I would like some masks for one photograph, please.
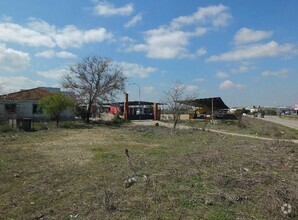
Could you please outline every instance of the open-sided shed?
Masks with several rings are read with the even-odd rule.
[[[160,113],[157,107],[159,103],[150,102],[146,101],[128,101],[127,103],[123,102],[108,103],[104,103],[103,105],[110,108],[110,113],[114,114],[116,113],[121,114],[121,115],[125,113],[125,104],[127,104],[127,119],[132,120],[141,120],[154,119],[159,120],[160,116],[159,115]],[[156,112],[154,113],[155,109],[156,107]]]
[[[206,98],[198,99],[186,100],[180,101],[180,103],[191,106],[201,108],[199,107],[204,108],[209,112],[213,111],[217,111],[226,109],[230,109],[229,108],[223,101],[220,97],[213,97],[211,98]]]

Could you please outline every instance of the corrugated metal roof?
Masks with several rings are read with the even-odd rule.
[[[37,88],[26,90],[22,90],[18,92],[11,93],[3,95],[0,95],[0,100],[38,100],[46,96],[53,94],[53,92],[51,92],[48,90],[44,88],[39,87]]]
[[[215,97],[211,98],[204,98],[200,99],[188,100],[180,101],[180,103],[196,107],[203,107],[207,109],[207,110],[211,110],[212,106],[212,102],[213,102],[213,106],[214,110],[229,109],[229,107],[224,103],[220,97]]]

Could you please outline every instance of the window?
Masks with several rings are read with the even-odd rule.
[[[16,104],[5,104],[5,109],[7,113],[16,113]]]
[[[32,113],[35,114],[42,114],[43,113],[42,108],[38,108],[38,105],[37,104],[33,104],[32,107]]]

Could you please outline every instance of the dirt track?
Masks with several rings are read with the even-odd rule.
[[[274,116],[267,116],[264,118],[260,118],[263,120],[264,120],[276,123],[282,125],[286,126],[291,128],[298,129],[298,120],[293,120],[285,119]]]
[[[298,143],[298,140],[277,139],[262,137],[251,135],[242,134],[230,132],[223,131],[211,129],[207,129],[207,131],[217,133],[234,136],[244,137],[258,139],[262,140],[275,141],[281,140],[282,141],[288,141],[296,143]],[[147,120],[143,120],[141,121],[132,121],[133,123],[137,125],[150,126],[154,126],[155,123],[157,123],[161,126],[172,128],[174,126],[170,123],[158,121]],[[178,123],[177,128],[178,129],[195,129],[192,127],[184,125],[179,125]],[[196,128],[199,129],[201,128]]]

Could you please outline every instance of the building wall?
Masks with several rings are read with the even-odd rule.
[[[32,118],[33,116],[33,104],[38,104],[34,101],[21,101],[17,102],[17,118]],[[38,115],[37,117],[42,117],[42,115]]]
[[[37,106],[38,101],[36,100],[22,100],[18,101],[12,100],[6,100],[4,101],[0,101],[0,121],[5,121],[9,119],[14,118],[20,119],[23,118],[30,118],[33,120],[48,120],[48,118],[45,114],[41,113],[33,113],[33,105],[36,104]],[[73,108],[68,108],[68,109],[61,113],[61,119],[70,120],[74,119],[74,112]],[[16,104],[16,113],[12,113],[10,114],[6,112],[5,105],[8,104]]]
[[[161,114],[161,115],[160,119],[163,120],[167,120],[165,121],[169,120],[173,120],[173,114]],[[190,114],[181,114],[180,116],[180,120],[189,120],[190,118]]]
[[[62,112],[61,115],[61,119],[64,120],[74,120],[75,116],[74,108],[73,107],[69,107],[69,108]]]

